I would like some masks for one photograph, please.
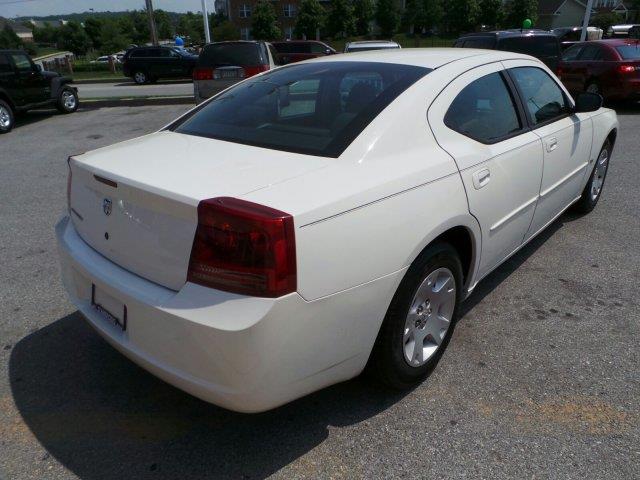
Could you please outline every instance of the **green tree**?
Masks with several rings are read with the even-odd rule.
[[[446,9],[444,19],[447,29],[450,33],[457,34],[474,30],[474,29],[478,22],[479,12],[480,14],[478,0],[449,0]]]
[[[525,19],[530,19],[535,26],[537,18],[538,4],[538,0],[507,0],[504,6],[505,12],[505,18],[504,25],[508,28],[521,28]]]
[[[4,26],[0,33],[0,49],[17,49],[22,48],[22,41],[7,22]]]
[[[276,39],[281,37],[281,32],[278,26],[277,17],[273,4],[268,0],[259,0],[255,7],[252,17],[252,36],[257,40],[269,40]]]
[[[58,37],[60,46],[65,49],[71,51],[77,55],[85,55],[92,46],[91,40],[81,25],[74,21],[70,21],[61,27],[60,28]]]
[[[121,31],[120,26],[116,21],[109,19],[102,23],[102,29],[99,42],[100,42],[99,50],[101,54],[107,55],[115,53],[126,48],[130,44],[132,43],[132,39]]]
[[[85,20],[84,25],[85,31],[91,40],[93,48],[100,50],[102,45],[102,33],[104,26],[104,22],[102,19],[94,17],[90,17]]]
[[[41,28],[34,28],[33,33],[35,42],[42,43],[52,44],[57,43],[59,31],[51,26],[47,23],[45,23],[45,26]]]
[[[326,19],[326,27],[330,36],[340,38],[352,35],[355,31],[355,19],[353,6],[349,0],[330,0],[329,12]]]
[[[192,12],[188,12],[185,14],[181,15],[178,22],[177,31],[178,34],[189,39],[191,43],[202,43],[204,40],[204,28],[201,15],[197,15]]]
[[[442,2],[442,0],[421,0],[422,5],[421,14],[418,18],[419,25],[426,30],[431,29],[439,24],[442,20],[444,13]]]
[[[158,37],[160,39],[172,39],[174,36],[174,29],[169,14],[163,10],[159,9],[154,11],[154,18],[156,25]]]
[[[213,29],[213,41],[221,41],[240,40],[240,32],[232,22],[228,21],[224,21],[218,26]]]
[[[375,18],[377,23],[380,28],[382,36],[390,38],[398,29],[400,19],[398,10],[396,6],[395,0],[378,0],[375,13]]]
[[[295,36],[299,38],[314,39],[317,31],[323,28],[325,19],[325,10],[319,2],[318,0],[302,0],[300,4],[295,26]]]
[[[591,18],[590,24],[603,30],[604,34],[606,34],[609,28],[613,25],[620,23],[620,18],[617,14],[610,12],[599,13]]]
[[[371,28],[371,21],[373,20],[375,13],[375,6],[373,0],[353,0],[353,4],[355,20],[356,33],[359,35],[369,35]]]
[[[480,12],[478,18],[478,23],[492,29],[496,28],[503,23],[504,17],[503,0],[480,0],[479,3]]]

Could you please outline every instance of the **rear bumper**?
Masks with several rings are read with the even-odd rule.
[[[362,286],[308,303],[296,293],[275,299],[254,298],[218,291],[188,283],[178,292],[159,286],[121,268],[94,251],[78,235],[66,216],[55,226],[62,267],[63,282],[72,302],[101,336],[127,357],[161,379],[201,399],[235,411],[256,412],[271,409],[318,389],[357,376],[365,366],[390,299],[403,271]],[[127,326],[124,332],[91,305],[92,285],[127,307]]]

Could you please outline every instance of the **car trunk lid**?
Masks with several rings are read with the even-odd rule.
[[[326,166],[326,159],[265,149],[216,140],[164,131],[105,148],[70,159],[71,181],[69,206],[73,223],[80,236],[94,249],[118,265],[147,279],[171,289],[179,290],[185,282],[193,239],[198,220],[197,207],[201,200],[220,196],[241,197],[249,193]]]

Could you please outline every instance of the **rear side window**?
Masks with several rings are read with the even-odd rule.
[[[254,66],[267,63],[263,57],[258,43],[233,43],[223,44],[211,44],[206,46],[200,55],[198,64],[202,66],[209,66],[213,67],[222,66]]]
[[[562,58],[563,61],[576,61],[583,47],[582,45],[576,45],[569,48],[563,53]]]
[[[169,128],[177,132],[277,150],[337,158],[374,118],[412,84],[430,72],[430,69],[415,66],[369,62],[323,62],[321,63],[296,64],[268,72],[230,88]]]
[[[311,53],[323,53],[328,49],[325,45],[317,43],[314,43],[310,45]]]
[[[495,143],[521,130],[522,126],[516,111],[513,99],[500,73],[492,73],[474,81],[464,88],[455,99],[445,115],[444,122],[452,130],[486,144]]]
[[[23,54],[10,54],[16,67],[20,71],[31,71],[32,69],[31,63],[29,57]]]
[[[494,49],[495,47],[496,39],[489,37],[484,38],[471,38],[464,40],[464,48],[490,49]]]
[[[531,122],[535,125],[552,121],[560,118],[567,114],[569,110],[566,98],[562,90],[554,80],[544,70],[534,67],[519,67],[510,69],[511,75],[520,93],[529,115]]]
[[[620,46],[615,47],[615,48],[623,60],[640,60],[640,46],[636,45],[624,45]]]
[[[592,60],[600,60],[603,58],[601,49],[595,45],[586,45],[583,50],[578,59],[587,61]]]
[[[148,49],[139,49],[131,52],[130,57],[133,58],[141,58],[150,56],[149,51]]]
[[[559,52],[558,42],[556,36],[524,36],[520,37],[513,37],[501,39],[498,44],[498,49],[500,50],[526,54],[539,58],[558,56]]]
[[[6,55],[0,54],[0,74],[9,72],[13,73],[13,68],[9,61],[8,57]]]

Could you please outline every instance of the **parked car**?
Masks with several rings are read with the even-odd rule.
[[[455,41],[454,47],[489,49],[493,49],[527,54],[535,57],[543,61],[551,70],[555,71],[559,60],[561,56],[561,48],[557,36],[548,31],[540,30],[502,30],[504,31],[482,32],[477,32],[466,34]]]
[[[391,41],[355,41],[351,42],[346,42],[344,49],[344,53],[359,52],[363,51],[376,50],[396,49],[400,49],[401,47],[397,42]]]
[[[606,40],[587,42],[575,45],[564,52],[562,59],[559,65],[558,74],[569,91],[575,93],[584,91],[601,94],[606,100],[640,100],[640,41],[627,39],[611,39]]]
[[[618,127],[615,111],[602,108],[602,97],[584,92],[574,101],[553,73],[540,61],[514,53],[424,49],[407,56],[393,50],[333,60],[330,56],[275,69],[238,84],[187,113],[157,133],[69,158],[68,215],[56,225],[64,284],[73,303],[96,331],[118,350],[160,378],[200,398],[233,410],[255,412],[272,408],[329,385],[358,376],[366,366],[388,386],[405,389],[417,384],[436,366],[452,336],[461,303],[488,274],[526,244],[572,204],[581,212],[591,212],[600,198]],[[540,333],[532,324],[531,336]]]
[[[621,24],[619,25],[614,25],[610,27],[607,33],[609,38],[616,38],[627,39],[631,38],[636,39],[640,39],[640,24]]]
[[[573,27],[562,27],[551,30],[552,33],[557,36],[560,42],[562,50],[565,50],[571,46],[581,41],[582,27],[575,26]],[[603,36],[603,30],[599,28],[590,26],[592,27],[587,27],[586,40],[600,40]]]
[[[230,41],[226,42],[217,42],[206,45],[200,54],[196,67],[193,73],[195,103],[200,103],[226,88],[244,79],[269,70],[275,67],[278,63],[278,53],[272,45],[263,41]]]
[[[154,46],[136,47],[129,50],[125,53],[123,60],[123,71],[124,75],[131,78],[138,84],[143,84],[156,81],[163,78],[191,78],[193,70],[197,63],[198,57],[189,53],[182,49],[172,47]]]
[[[70,85],[72,79],[53,72],[43,71],[41,66],[35,64],[26,52],[19,50],[0,50],[0,133],[7,133],[13,128],[15,121],[15,114],[34,109],[56,107],[61,113],[71,113],[76,111],[79,105],[77,89]]]
[[[322,42],[318,41],[299,41],[281,41],[272,43],[278,54],[280,64],[285,64],[292,63],[338,53],[333,48]]]

